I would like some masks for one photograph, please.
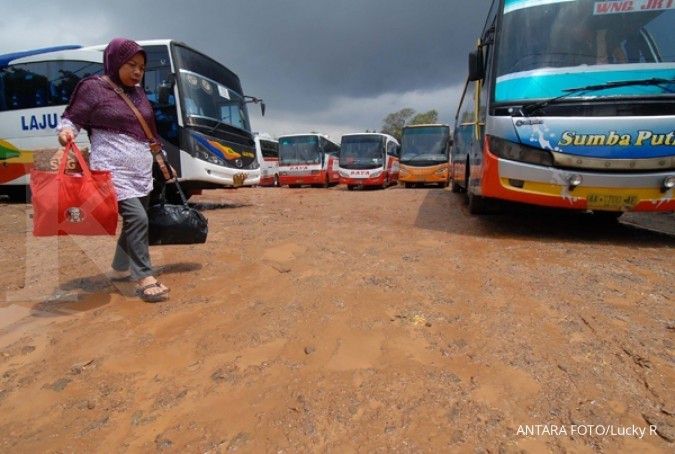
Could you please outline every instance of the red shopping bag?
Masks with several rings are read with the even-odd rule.
[[[31,171],[30,183],[34,213],[33,218],[33,236],[80,235],[115,235],[118,215],[116,194],[109,171],[91,171],[74,142],[68,142],[56,172],[35,169]],[[65,167],[71,150],[82,168],[82,173],[65,173]]]

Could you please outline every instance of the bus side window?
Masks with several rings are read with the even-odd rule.
[[[4,70],[0,70],[0,111],[4,111],[7,110],[6,96],[5,83],[4,84],[5,76],[5,72]]]
[[[11,66],[2,70],[0,77],[4,84],[3,95],[4,100],[0,101],[3,110],[26,109],[47,106],[66,105],[69,101],[73,90],[81,78],[89,75],[102,73],[102,65],[98,63],[76,61],[60,60],[56,61],[29,63]]]
[[[389,141],[387,144],[387,149],[386,153],[391,156],[396,156],[396,144],[393,142]]]
[[[147,55],[146,72],[145,70],[143,85],[146,93],[155,113],[155,117],[159,135],[173,145],[178,146],[178,127],[176,101],[173,95],[173,88],[169,81],[172,80],[169,55],[166,46],[146,46],[144,49]],[[169,90],[171,94],[166,98],[166,104],[160,104],[159,95],[160,87],[170,86]],[[195,111],[191,111],[188,102],[192,100],[188,99],[187,106],[188,114],[195,114]]]

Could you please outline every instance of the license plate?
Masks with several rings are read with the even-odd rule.
[[[233,177],[233,187],[238,187],[242,186],[246,179],[247,175],[243,173],[239,173],[241,174],[235,174]]]
[[[592,193],[587,196],[587,208],[590,210],[599,210],[622,211],[631,209],[638,201],[638,196],[634,195],[601,194]]]

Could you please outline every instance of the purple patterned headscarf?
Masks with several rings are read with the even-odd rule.
[[[62,117],[68,119],[78,126],[85,129],[91,134],[91,129],[101,129],[128,135],[146,143],[148,139],[135,115],[130,108],[118,94],[104,81],[97,76],[91,76],[80,81],[76,87],[71,97],[70,102]],[[122,38],[115,38],[109,43],[104,52],[104,72],[111,80],[124,89],[125,93],[139,110],[150,127],[155,137],[159,139],[156,129],[153,110],[142,87],[124,87],[119,78],[119,69],[136,54],[140,52],[146,59],[146,53],[136,42]]]

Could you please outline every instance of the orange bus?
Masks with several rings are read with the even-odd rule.
[[[426,124],[424,125],[412,125],[403,127],[401,145],[399,180],[407,188],[418,185],[436,184],[442,187],[447,187],[449,183],[449,151],[451,143],[449,126],[440,124]]]

